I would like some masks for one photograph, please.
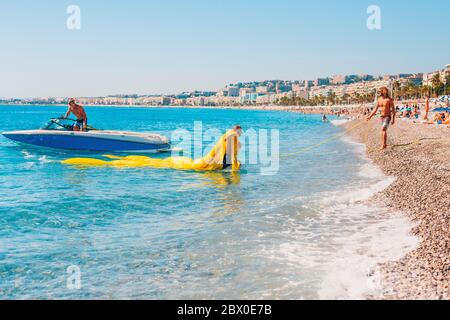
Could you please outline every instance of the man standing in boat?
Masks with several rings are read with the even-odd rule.
[[[74,123],[73,130],[76,131],[87,131],[87,115],[83,107],[75,102],[75,100],[76,99],[70,98],[68,104],[68,109],[63,119],[67,118],[72,112],[77,118],[75,125]]]
[[[370,121],[373,116],[377,113],[380,108],[381,110],[381,118],[382,124],[381,137],[382,143],[381,150],[385,150],[387,147],[387,131],[390,125],[394,125],[395,123],[396,111],[393,99],[389,95],[389,89],[383,86],[380,90],[381,97],[379,98],[376,106],[372,113],[368,116],[367,121]]]

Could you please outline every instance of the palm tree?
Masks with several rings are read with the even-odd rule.
[[[419,97],[418,96],[418,87],[412,82],[408,82],[406,86],[405,87],[405,92],[408,99],[415,98]]]
[[[422,90],[423,96],[431,96],[432,92],[432,88],[430,86],[424,85],[426,86],[422,86]]]
[[[431,81],[432,83],[432,85],[435,90],[436,96],[439,96],[439,89],[441,88],[442,84],[440,76],[440,74],[438,73],[433,76]]]
[[[450,73],[447,73],[445,77],[445,84],[444,91],[444,95],[447,95],[447,92],[450,90],[448,90],[450,87]]]
[[[393,93],[392,91],[392,96],[395,100],[395,98],[400,96],[400,91],[401,87],[400,82],[396,80],[396,81],[393,82],[392,87]]]
[[[329,96],[327,98],[327,102],[328,100],[329,104],[333,105],[336,104],[337,99],[336,94],[335,92],[331,92]]]

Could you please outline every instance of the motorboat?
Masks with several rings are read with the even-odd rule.
[[[9,139],[19,143],[33,146],[67,150],[109,152],[162,152],[170,150],[170,142],[168,138],[159,134],[149,133],[142,133],[122,131],[118,131],[98,130],[89,126],[86,131],[73,131],[75,119],[53,118],[48,121],[41,129],[35,130],[31,130],[4,132],[1,134]]]

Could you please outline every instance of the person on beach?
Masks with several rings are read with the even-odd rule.
[[[75,99],[71,98],[70,97],[68,104],[68,109],[66,113],[63,117],[63,119],[66,119],[72,112],[77,118],[76,122],[73,127],[73,131],[87,131],[87,115],[83,107],[80,105],[76,103]]]
[[[387,131],[390,124],[393,125],[395,124],[396,111],[393,99],[389,95],[389,89],[383,86],[380,90],[381,97],[379,98],[376,106],[372,112],[367,118],[367,121],[370,121],[375,114],[381,109],[381,120],[382,124],[381,137],[382,143],[381,150],[385,150],[387,147]]]
[[[419,115],[419,108],[417,104],[414,104],[412,113],[412,117],[411,117],[414,121],[414,119],[418,119]]]
[[[445,117],[444,119],[443,124],[448,125],[450,125],[450,112],[446,111],[445,113]]]
[[[223,160],[223,169],[225,169],[231,166],[232,166],[233,155],[233,153],[236,158],[238,153],[238,152],[241,148],[241,144],[239,141],[239,137],[243,134],[243,130],[241,126],[239,125],[235,125],[232,129],[228,131],[226,135],[227,137],[227,149],[224,155]],[[231,142],[234,140],[234,143]]]
[[[423,120],[425,121],[429,121],[428,116],[430,109],[429,96],[427,95],[425,103],[425,112]]]

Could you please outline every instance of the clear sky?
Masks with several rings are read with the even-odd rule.
[[[157,1],[117,0],[68,0],[0,0],[0,97],[85,96],[130,93],[146,94],[175,93],[186,90],[214,90],[232,82],[274,79],[309,79],[336,74],[373,74],[427,72],[439,69],[450,62],[449,20],[450,0],[411,1],[407,0],[276,0],[161,0]],[[366,28],[367,7],[374,4],[381,8],[381,30],[371,31]],[[77,4],[81,10],[81,30],[67,30],[67,6]]]

